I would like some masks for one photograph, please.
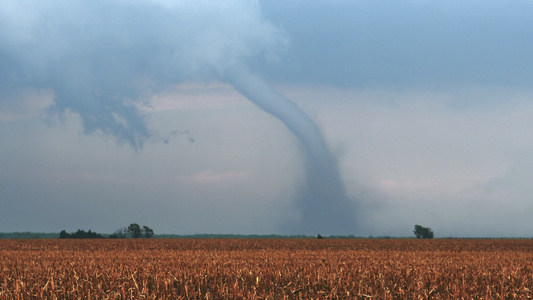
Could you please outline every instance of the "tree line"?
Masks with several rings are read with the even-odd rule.
[[[89,239],[102,238],[104,237],[100,234],[95,232],[93,232],[90,230],[86,231],[79,229],[77,231],[72,233],[68,233],[64,230],[61,231],[59,237],[61,239]]]
[[[147,226],[141,226],[137,223],[133,223],[128,226],[117,229],[113,234],[109,235],[109,238],[152,238],[154,235],[154,230]],[[102,234],[97,233],[90,230],[86,231],[79,229],[77,231],[72,233],[68,233],[64,230],[61,231],[59,237],[61,239],[90,239],[105,238]]]

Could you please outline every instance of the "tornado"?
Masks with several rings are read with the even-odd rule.
[[[46,113],[63,117],[73,112],[80,118],[84,133],[111,136],[120,144],[125,143],[139,151],[151,135],[140,107],[145,106],[145,95],[185,81],[200,81],[221,80],[227,82],[260,108],[278,118],[299,140],[305,171],[305,184],[299,187],[294,201],[300,215],[280,229],[286,232],[308,234],[352,234],[355,227],[354,207],[346,196],[335,157],[330,153],[318,126],[295,104],[278,93],[248,69],[248,62],[276,62],[279,55],[288,49],[290,39],[285,31],[264,19],[259,0],[205,1],[156,1],[150,0],[128,1],[54,1],[50,3],[14,0],[3,0],[0,10],[0,94],[8,90],[28,87],[53,91],[55,96]],[[175,131],[163,140],[168,143],[171,136],[182,133]],[[6,97],[0,97],[0,101],[11,101]],[[191,144],[195,140],[187,134]],[[139,18],[149,21],[139,23]]]
[[[296,199],[296,205],[300,213],[300,217],[283,225],[283,231],[300,234],[312,234],[345,235],[354,233],[356,225],[354,205],[346,195],[343,183],[339,172],[337,160],[330,152],[319,128],[313,120],[293,102],[283,96],[264,82],[261,78],[254,74],[246,66],[238,66],[228,70],[226,76],[229,83],[241,94],[264,111],[279,119],[294,135],[298,140],[304,157],[305,184],[298,189]]]

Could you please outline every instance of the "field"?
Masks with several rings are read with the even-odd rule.
[[[405,239],[192,239],[111,240],[0,240],[0,299],[204,299],[372,299],[529,299],[533,285],[533,240],[466,240],[444,239],[427,240]]]

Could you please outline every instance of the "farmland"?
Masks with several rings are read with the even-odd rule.
[[[472,299],[526,299],[532,297],[533,279],[533,240],[471,240],[441,239],[431,240],[399,239],[173,239],[68,240],[48,239],[44,240],[0,240],[0,299],[23,299],[36,298],[59,299],[214,299],[240,298],[249,299],[326,299],[330,298],[377,299],[456,299],[462,297]]]

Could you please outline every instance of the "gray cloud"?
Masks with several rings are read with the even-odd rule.
[[[80,116],[85,133],[100,132],[131,144],[134,148],[141,148],[143,142],[150,134],[137,105],[143,101],[139,98],[144,80],[161,88],[178,83],[183,80],[227,80],[258,106],[281,120],[296,136],[302,145],[306,163],[306,181],[304,191],[297,204],[302,213],[299,232],[313,233],[321,229],[327,233],[353,232],[353,211],[345,195],[335,159],[331,157],[317,125],[297,106],[271,89],[247,68],[260,58],[267,62],[276,60],[277,52],[287,44],[283,31],[263,20],[258,2],[244,2],[217,3],[209,2],[180,2],[164,4],[143,1],[132,4],[117,2],[93,5],[88,2],[66,2],[60,1],[48,6],[33,7],[32,15],[17,11],[31,20],[21,24],[18,15],[2,24],[11,31],[4,34],[7,52],[5,60],[14,61],[15,81],[20,84],[52,89],[55,93],[54,104],[49,110],[61,115],[71,110]],[[11,8],[20,9],[15,3]]]
[[[49,1],[37,3],[29,1],[6,1],[0,10],[1,20],[0,76],[3,80],[2,90],[15,86],[51,89],[55,92],[54,104],[49,111],[60,114],[71,111],[81,116],[85,133],[102,132],[139,148],[150,133],[137,106],[143,103],[143,95],[178,83],[184,80],[214,80],[226,67],[251,60],[275,61],[278,51],[284,47],[287,41],[282,31],[262,19],[260,8],[257,3],[234,1],[221,3],[180,1],[175,3],[167,3],[151,1],[98,1]]]
[[[133,220],[167,232],[212,232],[267,233],[281,231],[280,226],[302,218],[299,229],[315,234],[325,225],[319,213],[344,215],[329,231],[351,233],[351,203],[357,201],[358,234],[409,235],[414,221],[433,227],[438,235],[521,236],[532,230],[527,216],[530,168],[529,158],[517,159],[516,153],[530,153],[530,86],[533,82],[530,1],[456,1],[438,2],[416,1],[222,1],[24,1],[7,0],[0,7],[0,138],[2,155],[0,161],[0,197],[5,200],[0,226],[9,230],[60,230],[67,226],[88,226],[101,219],[96,230],[108,231]],[[305,158],[305,139],[296,140],[279,121],[250,104],[222,81],[238,82],[226,72],[237,65],[249,67],[251,81],[263,79],[281,90],[299,109],[319,121],[314,129],[325,140],[319,142],[332,167],[320,177],[312,177],[314,168]],[[36,116],[46,105],[48,116],[60,115],[63,125],[46,128]],[[141,154],[116,146],[101,135],[141,149]],[[316,199],[333,197],[338,205],[332,208]],[[333,182],[337,192],[325,192],[324,182]],[[520,226],[520,231],[505,222],[511,216]],[[241,86],[239,90],[252,99],[253,94]],[[186,130],[194,137],[194,143],[189,142]],[[82,209],[86,218],[75,215]]]
[[[329,84],[346,87],[351,86],[416,85],[420,86],[449,84],[506,85],[517,85],[526,86],[533,83],[533,58],[528,53],[533,52],[530,29],[533,25],[529,13],[533,7],[531,1],[514,1],[510,3],[498,1],[413,1],[405,0],[392,2],[382,1],[314,1],[263,1],[265,14],[274,24],[278,24],[291,33],[295,62],[287,64],[284,68],[270,69],[271,80],[290,81],[301,83]]]

